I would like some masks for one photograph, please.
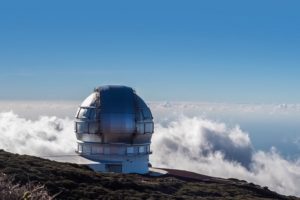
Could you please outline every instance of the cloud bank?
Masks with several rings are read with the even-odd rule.
[[[164,167],[182,169],[219,177],[243,179],[263,186],[267,186],[271,189],[283,194],[300,196],[299,186],[300,184],[300,160],[288,160],[280,155],[274,147],[267,151],[259,151],[254,149],[249,135],[237,125],[232,126],[206,117],[193,116],[192,110],[200,105],[183,105],[183,110],[191,107],[191,112],[185,113],[178,109],[174,109],[173,104],[151,104],[155,117],[156,124],[151,147],[153,152],[150,158],[152,165],[158,167]],[[0,149],[16,153],[42,156],[49,155],[62,155],[73,154],[76,147],[76,140],[73,130],[73,121],[69,118],[44,116],[36,118],[33,120],[26,117],[21,117],[11,111],[9,112],[0,112]],[[287,110],[285,106],[281,109]]]
[[[73,155],[76,145],[76,139],[73,134],[73,130],[74,128],[73,123],[69,118],[64,119],[53,117],[43,116],[38,119],[34,121],[23,118],[20,117],[11,111],[9,112],[4,112],[0,113],[0,148],[5,150],[11,152],[22,154],[39,155],[39,156],[50,155],[55,155],[63,153],[66,154],[72,153]]]
[[[300,183],[300,160],[285,160],[273,147],[269,152],[259,151],[255,151],[252,147],[248,134],[244,132],[237,126],[229,129],[225,124],[205,119],[195,117],[191,118],[182,116],[175,121],[172,121],[166,124],[157,124],[152,144],[153,154],[151,157],[151,161],[154,166],[181,169],[192,171],[208,175],[227,178],[236,178],[246,180],[263,186],[267,186],[271,189],[283,194],[290,195],[300,195],[299,187]]]

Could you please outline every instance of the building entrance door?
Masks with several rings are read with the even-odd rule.
[[[122,165],[120,164],[107,164],[106,167],[106,171],[109,172],[122,173]]]

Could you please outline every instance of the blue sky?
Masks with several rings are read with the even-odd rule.
[[[134,87],[146,100],[153,101],[169,100],[180,101],[196,101],[266,103],[300,103],[300,94],[298,89],[300,84],[300,22],[299,1],[278,1],[274,0],[254,1],[213,1],[41,1],[6,1],[0,3],[0,100],[19,100],[31,99],[44,100],[81,100],[96,86],[106,84],[124,84]]]

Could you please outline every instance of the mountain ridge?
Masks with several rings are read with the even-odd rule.
[[[78,199],[179,199],[271,199],[294,200],[300,200],[300,198],[289,196],[285,196],[269,190],[267,187],[263,187],[242,180],[234,179],[226,179],[208,176],[182,170],[170,169],[162,169],[168,172],[166,175],[156,177],[148,175],[105,173],[98,173],[93,171],[87,166],[82,166],[75,164],[57,162],[33,156],[14,154],[0,150],[0,173],[3,173],[12,178],[13,182],[23,184],[31,183],[32,184],[44,185],[50,195],[55,197],[55,199],[73,200]]]

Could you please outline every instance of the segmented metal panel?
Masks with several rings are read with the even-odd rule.
[[[86,142],[117,143],[128,143],[135,144],[150,143],[152,134],[154,129],[152,113],[146,104],[135,92],[132,88],[124,86],[103,86],[95,89],[94,92],[85,99],[77,111],[75,123],[75,130],[77,139]]]

